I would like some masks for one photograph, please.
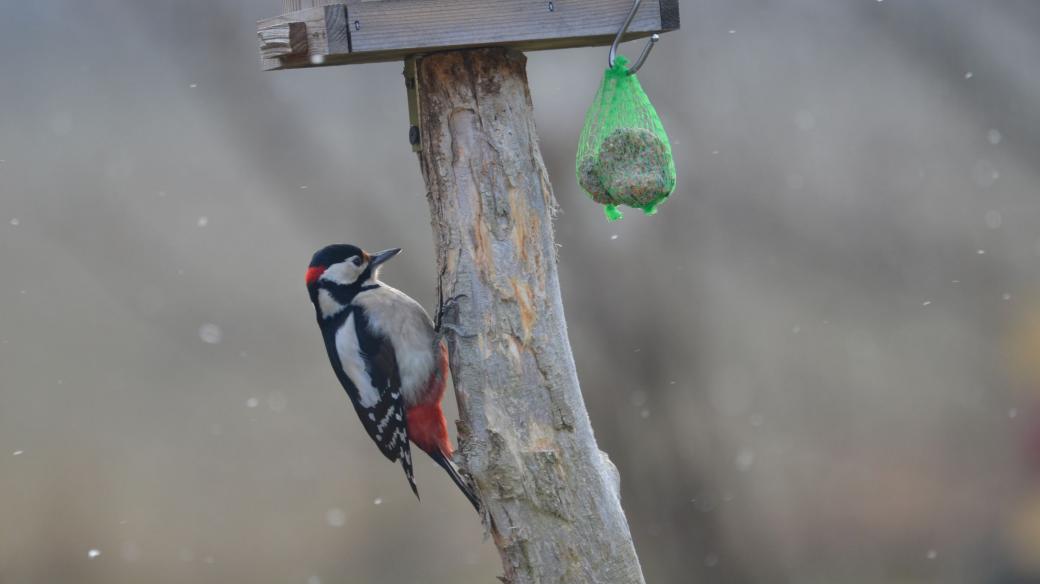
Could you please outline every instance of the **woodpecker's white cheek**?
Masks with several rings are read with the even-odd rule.
[[[338,263],[328,267],[322,274],[320,279],[343,285],[348,285],[355,282],[364,269],[364,264],[357,266],[350,260]]]
[[[380,400],[380,394],[372,384],[365,368],[355,325],[354,314],[349,314],[344,325],[337,331],[335,339],[337,352],[343,369],[358,390],[360,404],[367,409],[376,405]]]

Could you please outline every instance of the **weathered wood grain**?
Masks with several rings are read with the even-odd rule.
[[[304,8],[305,4],[309,7],[318,7],[338,3],[349,3],[342,0],[283,0],[284,12],[290,12],[300,10]],[[353,1],[363,1],[361,0],[350,0]]]
[[[516,51],[494,48],[432,54],[417,61],[422,149],[421,158],[437,251],[440,296],[457,299],[446,319],[454,325],[448,337],[451,367],[459,409],[460,463],[472,477],[491,519],[491,532],[502,557],[506,581],[512,584],[557,583],[641,584],[644,580],[621,504],[617,471],[597,446],[585,407],[568,339],[556,267],[557,260],[552,225],[556,203],[538,145],[523,55]]]
[[[632,1],[592,0],[555,0],[551,12],[548,1],[504,2],[490,2],[486,0],[456,0],[449,2],[432,2],[428,0],[398,0],[362,3],[349,8],[348,15],[352,28],[353,53],[367,53],[405,49],[421,52],[469,46],[477,44],[515,45],[530,41],[547,41],[578,37],[614,36],[631,8]],[[634,32],[651,32],[661,29],[660,6],[656,0],[647,0],[642,3],[630,29]]]
[[[311,46],[308,55],[289,55],[264,61],[264,69],[274,69],[399,60],[411,55],[482,46],[505,46],[524,51],[609,45],[632,5],[631,0],[383,0],[328,5],[323,13],[314,8],[300,10],[259,23],[266,26],[294,21],[306,22]],[[679,25],[677,0],[644,0],[624,39],[628,40],[677,29]],[[327,39],[335,34],[347,42],[331,43]]]

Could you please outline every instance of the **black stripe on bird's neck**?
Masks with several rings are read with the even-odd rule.
[[[322,282],[320,288],[328,291],[336,302],[343,305],[350,305],[359,293],[377,289],[381,287],[380,283],[362,284],[363,280],[359,280],[347,285],[326,281]]]

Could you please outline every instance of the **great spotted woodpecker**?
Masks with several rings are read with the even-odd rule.
[[[363,426],[385,456],[392,461],[400,461],[413,492],[419,497],[414,479],[409,440],[425,452],[445,470],[479,512],[480,503],[472,487],[461,475],[451,459],[453,452],[440,402],[445,391],[448,367],[447,351],[427,313],[415,300],[378,280],[380,266],[402,250],[395,247],[372,255],[352,245],[329,245],[315,253],[306,274],[306,283],[333,370],[351,400]]]

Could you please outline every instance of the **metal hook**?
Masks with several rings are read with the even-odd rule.
[[[621,43],[623,37],[635,16],[642,0],[634,0],[633,6],[616,36],[610,48],[608,62],[610,68],[614,68],[618,45]],[[659,34],[654,33],[644,47],[640,55],[633,65],[628,68],[628,75],[634,74],[641,68],[654,45],[660,39]]]

